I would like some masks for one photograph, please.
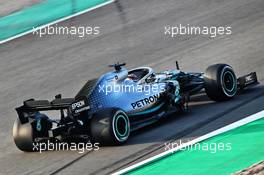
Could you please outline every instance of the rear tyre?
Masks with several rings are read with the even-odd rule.
[[[49,122],[47,118],[41,118],[43,119],[39,120],[39,124],[37,127],[37,120],[31,121],[33,122],[28,122],[24,124],[21,123],[19,119],[16,119],[13,126],[13,138],[16,145],[18,149],[25,152],[29,152],[38,151],[34,149],[35,138],[39,138],[48,137],[48,131],[52,126],[51,122]],[[43,117],[45,116],[46,117],[44,114],[38,114]],[[38,126],[39,130],[36,129]]]
[[[223,101],[228,100],[232,98],[236,95],[237,91],[237,79],[232,67],[226,64],[216,64],[209,66],[206,71],[204,76],[205,86],[205,90],[209,98],[215,101]]]
[[[13,135],[14,141],[18,149],[20,149],[22,151],[29,152],[33,151],[33,130],[31,124],[31,123],[27,122],[29,123],[21,124],[21,123],[19,119],[16,119],[13,126]]]
[[[112,108],[108,109],[105,109],[97,112],[93,115],[90,128],[91,128],[91,137],[92,142],[97,142],[101,144],[99,145],[120,145],[124,143],[128,140],[130,133],[130,124],[129,119],[125,112],[120,109],[116,108]]]

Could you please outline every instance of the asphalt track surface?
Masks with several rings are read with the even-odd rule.
[[[264,95],[264,89],[261,85],[246,91],[231,101],[220,103],[214,103],[204,96],[195,97],[190,105],[190,111],[184,114],[175,114],[168,119],[134,133],[126,145],[118,147],[103,147],[98,151],[88,152],[84,154],[68,151],[57,151],[41,153],[23,153],[16,148],[12,139],[12,126],[16,116],[14,108],[21,104],[23,100],[34,97],[38,99],[52,99],[57,93],[62,93],[64,97],[73,97],[87,80],[96,77],[109,70],[107,65],[116,61],[125,61],[129,68],[145,65],[149,65],[158,71],[166,69],[173,69],[175,60],[179,61],[183,70],[204,71],[208,65],[221,62],[231,64],[239,76],[252,71],[257,71],[261,83],[264,79],[264,0],[187,0],[183,1],[169,0],[123,0],[118,4],[112,4],[64,22],[60,25],[72,26],[70,25],[85,26],[95,25],[101,27],[101,34],[97,36],[91,36],[83,38],[64,36],[47,36],[40,38],[31,34],[0,46],[0,141],[0,174],[106,174],[137,160],[147,153],[155,152],[164,143],[173,139],[197,137],[263,109]],[[213,38],[206,36],[181,36],[174,39],[164,35],[164,25],[188,24],[203,26],[232,26],[232,35]]]
[[[7,0],[9,1],[4,0],[0,0],[0,17],[5,16],[9,14],[13,13],[22,9],[28,7],[32,5],[40,2],[44,0],[18,0],[20,1],[14,0]]]

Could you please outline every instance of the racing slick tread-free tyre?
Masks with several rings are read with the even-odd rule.
[[[48,137],[48,131],[52,126],[52,124],[46,119],[42,119],[40,122],[41,129],[38,132],[36,129],[35,130],[37,121],[35,120],[31,122],[28,122],[24,124],[22,124],[18,118],[17,118],[14,123],[13,128],[13,138],[16,145],[21,151],[28,152],[33,152],[38,150],[34,150],[34,143],[35,138],[39,138]],[[43,114],[39,114],[42,115],[43,117]]]
[[[116,108],[108,108],[110,109],[106,109],[96,112],[93,116],[91,120],[91,127],[90,125],[91,133],[91,141],[95,143],[97,142],[101,145],[120,145],[126,142],[127,141],[130,134],[130,124],[129,119],[125,112],[120,109]]]
[[[28,152],[32,152],[33,150],[33,130],[31,124],[29,122],[22,125],[19,119],[16,119],[13,126],[13,135],[14,141],[17,147],[22,151]]]
[[[211,99],[215,101],[223,101],[228,100],[235,96],[237,92],[237,79],[232,67],[226,64],[216,64],[209,66],[206,70],[204,77],[205,85],[205,89],[207,96]]]

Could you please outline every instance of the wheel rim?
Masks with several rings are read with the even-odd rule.
[[[123,112],[119,111],[119,113],[118,111],[114,117],[113,128],[114,134],[117,140],[122,142],[123,141],[127,140],[128,137],[130,132],[130,126],[128,118]]]
[[[127,122],[123,115],[118,115],[116,119],[116,126],[115,124],[116,130],[118,135],[122,137],[126,135],[128,130]]]
[[[232,92],[234,90],[235,86],[235,79],[233,75],[230,71],[228,71],[224,73],[223,79],[224,87],[228,92]]]
[[[236,79],[234,73],[228,70],[229,71],[225,71],[223,74],[222,79],[222,84],[223,90],[226,95],[230,97],[234,96],[236,93],[237,86],[236,81]]]

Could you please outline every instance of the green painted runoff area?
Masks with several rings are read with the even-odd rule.
[[[110,0],[46,0],[39,4],[29,7],[17,12],[4,17],[0,18],[0,41],[4,40],[16,35],[34,29],[32,28],[47,24],[54,21],[71,15],[93,7],[107,2]]]
[[[170,175],[208,175],[212,174],[223,175],[228,175],[236,172],[246,168],[250,166],[255,163],[259,162],[264,159],[264,118],[262,118],[253,122],[240,127],[221,134],[206,140],[199,143],[200,146],[204,146],[204,150],[199,149],[199,147],[187,149],[170,154],[153,162],[129,172],[126,174],[135,175],[159,175],[163,174]],[[214,149],[209,148],[206,152],[206,146],[211,145],[215,145],[215,143],[222,145],[221,149],[215,152]],[[223,150],[223,143],[225,146]]]

